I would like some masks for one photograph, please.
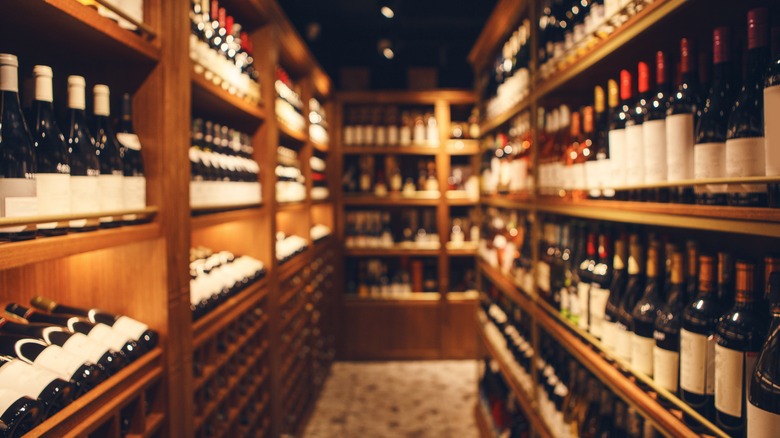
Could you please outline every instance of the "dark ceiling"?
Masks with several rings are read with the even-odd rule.
[[[374,89],[406,88],[406,71],[408,67],[438,67],[438,86],[444,88],[472,88],[473,76],[466,58],[497,0],[395,0],[390,2],[396,16],[390,20],[380,14],[380,6],[388,2],[377,0],[280,0],[281,6],[309,45],[315,56],[334,81],[337,88],[343,88],[339,82],[339,67],[370,67],[371,85]],[[390,38],[396,56],[391,60],[385,59],[378,50],[378,41],[383,38]],[[319,23],[320,31],[318,37],[313,40],[306,35],[312,23]]]

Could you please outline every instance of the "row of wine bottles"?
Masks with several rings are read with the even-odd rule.
[[[416,259],[404,258],[397,260],[370,258],[371,259],[350,260],[347,279],[347,293],[354,294],[363,297],[389,297],[398,296],[415,292],[439,292],[438,275],[435,260]]]
[[[645,62],[638,63],[637,76],[638,94],[635,94],[633,75],[628,69],[620,72],[620,84],[611,79],[607,86],[608,110],[605,105],[604,89],[596,87],[594,105],[571,113],[566,105],[547,113],[541,143],[539,176],[543,192],[558,189],[589,190],[592,196],[614,197],[614,189],[647,184],[721,178],[742,178],[780,175],[780,133],[771,125],[780,97],[780,30],[773,31],[776,62],[770,62],[767,8],[749,10],[748,20],[747,74],[740,80],[736,66],[741,65],[733,54],[730,27],[719,27],[713,31],[713,74],[709,92],[703,91],[696,70],[695,42],[684,38],[680,44],[680,77],[673,89],[668,55],[661,51],[657,52],[655,62],[655,82],[651,85],[651,67]],[[694,192],[690,187],[682,188],[618,192],[620,199],[747,206],[764,206],[777,204],[776,184],[704,184]]]
[[[429,208],[427,209],[410,209],[398,212],[370,210],[347,211],[345,215],[346,224],[345,235],[345,246],[354,248],[369,247],[390,247],[398,243],[405,244],[434,245],[439,246],[439,237],[436,227],[436,209]]]
[[[277,232],[275,247],[276,247],[276,257],[279,264],[285,263],[308,248],[308,243],[306,239],[300,236],[294,235],[288,235],[282,232]]]
[[[196,73],[205,75],[205,77],[229,92],[254,103],[260,103],[259,72],[254,68],[253,43],[241,25],[235,22],[232,16],[227,15],[225,8],[219,7],[218,0],[192,0],[190,12],[191,33],[190,38],[190,58],[195,64]]]
[[[403,196],[413,197],[418,191],[438,192],[440,187],[437,176],[435,160],[416,158],[412,161],[405,157],[401,158],[390,156],[379,157],[371,155],[361,155],[356,161],[350,160],[345,163],[346,170],[342,180],[342,187],[346,193],[372,193],[377,196],[386,196],[390,193],[399,193]],[[414,165],[416,163],[416,179],[411,175]]]
[[[346,113],[343,130],[343,145],[348,146],[436,146],[440,144],[438,128],[438,123],[431,107],[412,108],[401,111],[399,116],[399,108],[395,106],[379,106],[373,107],[362,106],[345,108]]]
[[[191,143],[189,154],[191,170],[190,195],[190,207],[217,206],[257,203],[261,202],[261,188],[259,180],[259,165],[253,157],[253,149],[250,135],[210,121],[197,118],[192,121]]]
[[[277,202],[296,202],[306,200],[305,177],[301,170],[301,164],[298,152],[294,149],[282,146],[277,147],[277,164],[275,171],[277,178],[276,187],[275,185]]]
[[[312,181],[311,198],[314,200],[323,200],[328,198],[330,194],[327,178],[326,167],[326,160],[322,157],[322,153],[316,150],[315,153],[311,156],[309,161]]]
[[[321,241],[332,234],[332,230],[329,226],[322,224],[314,224],[310,230],[310,237],[312,242],[316,243]]]
[[[497,436],[508,438],[529,438],[529,423],[518,403],[516,396],[507,384],[496,363],[487,357],[480,366],[479,389],[480,409],[488,414],[492,427]]]
[[[525,18],[504,44],[493,65],[493,70],[488,72],[482,95],[485,107],[482,114],[485,120],[490,120],[502,113],[509,110],[515,105],[528,97],[530,89],[531,30],[530,21]]]
[[[309,98],[309,119],[310,123],[309,128],[309,135],[311,140],[322,145],[329,145],[329,139],[327,116],[325,108],[315,97]]]
[[[281,119],[286,125],[296,131],[303,132],[305,128],[305,121],[303,113],[303,102],[300,96],[300,93],[287,72],[281,66],[277,66],[276,71],[275,89],[277,93],[277,97],[275,103],[275,110],[277,117]]]
[[[213,252],[210,248],[198,247],[190,250],[190,298],[193,320],[197,320],[216,308],[226,300],[240,292],[254,282],[265,276],[266,268],[262,262],[250,256],[237,256],[228,251]]]
[[[2,175],[0,183],[1,218],[91,214],[146,208],[146,186],[140,141],[133,131],[130,95],[123,95],[122,116],[116,134],[110,115],[109,88],[105,85],[94,85],[94,122],[88,128],[85,100],[85,78],[71,75],[68,79],[68,103],[66,136],[62,133],[54,116],[52,79],[54,70],[42,64],[34,67],[34,91],[26,92],[31,108],[25,115],[19,98],[18,58],[11,54],[0,54],[0,164]],[[23,240],[33,238],[37,235],[61,235],[70,230],[85,231],[97,228],[86,220],[73,220],[68,223],[51,222],[30,226],[0,227],[0,240]],[[107,227],[119,226],[123,223],[109,216],[100,219],[101,225]],[[123,217],[128,222],[136,221],[136,216]]]
[[[488,195],[498,193],[502,194],[529,190],[533,187],[532,174],[532,162],[531,149],[533,142],[533,134],[531,128],[529,112],[522,112],[511,120],[505,128],[497,130],[494,134],[488,135],[482,140],[483,150],[480,173],[481,177],[481,192]],[[544,175],[540,175],[540,182],[544,182]]]
[[[110,313],[97,309],[86,309],[64,305],[38,295],[31,300],[32,308],[13,303],[6,305],[7,316],[0,318],[0,423],[3,427],[3,436],[14,437],[24,435],[45,419],[59,411],[134,360],[155,347],[158,341],[158,334],[146,325],[129,317]]]

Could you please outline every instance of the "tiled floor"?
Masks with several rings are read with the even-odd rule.
[[[335,364],[304,434],[305,438],[394,438],[398,437],[419,438],[478,438],[478,433],[473,414],[476,397],[477,366],[475,361],[407,361],[403,362],[370,362],[364,363],[340,362]]]

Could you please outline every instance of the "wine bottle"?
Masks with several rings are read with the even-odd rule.
[[[694,179],[719,178],[726,178],[726,134],[729,115],[735,98],[735,89],[733,84],[731,55],[730,28],[726,27],[719,27],[713,31],[713,78],[711,87],[696,129],[694,152]],[[697,203],[709,205],[727,205],[726,185],[718,184],[712,184],[696,188],[697,196]]]
[[[627,248],[626,243],[627,237],[624,233],[620,233],[619,237],[615,242],[615,252],[613,260],[613,274],[609,296],[607,300],[602,328],[602,342],[605,348],[611,353],[616,353],[617,349],[617,339],[618,335],[616,325],[618,320],[620,303],[627,284],[628,276],[627,268],[626,264],[627,260]]]
[[[0,388],[7,389],[19,392],[30,398],[39,400],[42,406],[43,417],[48,417],[58,412],[72,401],[74,396],[74,386],[69,382],[60,378],[57,374],[45,369],[34,366],[15,358],[1,357],[0,362]]]
[[[18,60],[15,55],[0,53],[0,177],[0,217],[29,217],[38,215],[38,202],[36,196],[36,165],[32,139],[22,112],[18,91]],[[15,241],[33,239],[36,235],[36,227],[18,226],[0,228],[0,240],[10,240]]]
[[[598,423],[596,425],[595,433],[587,435],[593,437],[605,438],[613,436],[612,433],[615,412],[614,409],[614,399],[612,393],[606,386],[602,386],[600,395]]]
[[[728,120],[726,147],[726,177],[733,178],[759,176],[765,175],[765,158],[763,104],[764,73],[769,62],[769,53],[767,45],[767,30],[768,12],[766,8],[759,8],[748,11],[748,35],[747,72]],[[729,205],[748,206],[767,206],[766,184],[728,184]]]
[[[576,278],[577,284],[577,295],[571,299],[571,309],[572,321],[578,325],[582,330],[588,331],[589,327],[589,308],[588,308],[593,271],[597,262],[596,257],[597,236],[595,232],[591,231],[587,233],[587,249],[586,256],[580,263],[577,270],[578,277]]]
[[[71,174],[71,214],[93,214],[100,211],[99,196],[99,186],[100,164],[96,151],[94,139],[88,129],[85,111],[85,91],[86,83],[84,78],[80,76],[68,76],[68,130],[67,141]],[[71,220],[69,227],[76,231],[88,231],[95,230],[97,226],[88,223],[87,219]]]
[[[120,151],[124,174],[123,189],[124,208],[130,210],[142,210],[146,208],[146,183],[144,162],[141,151],[141,143],[133,127],[132,116],[132,97],[126,92],[122,97],[121,118],[116,138],[121,147]],[[137,214],[123,215],[123,220],[127,223],[133,223],[137,221]]]
[[[625,121],[626,131],[626,153],[627,157],[626,168],[627,179],[626,181],[628,185],[640,185],[645,182],[644,177],[645,165],[644,161],[645,153],[644,136],[643,125],[650,97],[649,78],[649,68],[646,62],[639,62],[637,79],[638,87],[638,94],[634,104],[627,113],[627,118]],[[623,75],[621,71],[621,93],[625,82],[625,86],[631,89],[632,85],[630,75]]]
[[[0,388],[0,432],[5,437],[19,437],[26,434],[43,421],[43,414],[44,410],[40,402],[16,390],[4,388]]]
[[[765,147],[766,171],[766,176],[780,176],[780,127],[770,122],[770,120],[775,120],[780,112],[780,27],[772,27],[771,32],[771,43],[772,59],[765,75],[763,96],[764,104]],[[768,198],[769,206],[775,208],[780,207],[780,183],[768,183]]]
[[[632,354],[632,332],[633,320],[632,313],[637,301],[641,298],[645,285],[645,276],[642,270],[642,266],[644,261],[644,251],[638,234],[632,234],[630,238],[630,243],[628,263],[628,273],[629,277],[618,308],[618,318],[616,326],[617,355],[627,362],[631,364]]]
[[[98,84],[93,87],[94,99],[94,109],[95,127],[94,132],[96,149],[100,164],[99,189],[99,203],[101,212],[124,210],[124,170],[120,152],[120,148],[109,119],[110,113],[109,89],[107,85]],[[112,216],[100,217],[100,223],[102,227],[115,227],[120,226],[122,222],[114,221]]]
[[[626,126],[626,122],[630,116],[630,112],[633,106],[632,95],[632,83],[630,73],[626,70],[622,70],[620,74],[620,86],[619,93],[620,101],[618,105],[618,84],[612,79],[608,84],[608,101],[612,114],[610,118],[609,134],[610,156],[611,166],[614,177],[612,188],[623,186],[627,184],[627,168],[629,159],[627,149]]]
[[[750,379],[758,354],[765,339],[766,329],[763,323],[765,319],[760,311],[760,302],[755,285],[755,264],[743,261],[736,261],[736,296],[734,306],[721,317],[716,329],[715,364],[715,394],[716,424],[729,435],[736,436],[744,435],[746,423],[745,405],[746,401],[746,384]]]
[[[72,332],[63,327],[42,323],[19,323],[0,317],[0,331],[7,333],[42,339],[48,344],[60,346],[66,351],[86,362],[94,363],[107,374],[113,374],[123,367],[125,362],[118,353],[78,332]]]
[[[49,314],[14,303],[9,303],[4,310],[26,319],[31,322],[44,323],[62,326],[73,332],[78,332],[86,335],[91,339],[119,353],[125,361],[130,362],[137,358],[140,354],[139,348],[136,342],[127,336],[112,329],[111,327],[101,323],[93,323],[85,318],[74,316],[55,314]]]
[[[658,309],[663,299],[663,278],[659,272],[660,246],[659,241],[652,241],[649,246],[647,253],[646,285],[642,297],[638,300],[633,308],[631,316],[632,321],[631,360],[632,367],[650,377],[654,376],[654,359],[655,353],[654,326],[658,313]]]
[[[715,350],[715,342],[714,335],[717,321],[721,314],[717,301],[715,282],[715,261],[712,256],[701,254],[699,258],[699,290],[698,294],[683,312],[682,329],[680,333],[680,383],[682,400],[708,419],[713,420]],[[684,422],[697,431],[702,429],[696,420],[684,413]]]
[[[592,148],[595,153],[595,162],[590,161],[591,172],[588,173],[588,180],[591,187],[590,198],[612,195],[605,190],[605,185],[606,177],[603,173],[609,171],[611,166],[609,144],[609,120],[606,105],[605,93],[603,87],[597,86],[594,90],[594,125],[593,146]]]
[[[666,132],[666,113],[669,107],[670,87],[666,58],[662,51],[657,51],[656,56],[656,91],[647,105],[647,111],[643,125],[644,158],[645,166],[645,183],[650,184],[665,182],[667,178],[667,155]],[[657,199],[659,201],[666,201],[666,199]]]
[[[42,340],[4,333],[0,335],[0,353],[6,356],[19,359],[26,363],[45,369],[54,373],[61,379],[73,382],[76,391],[75,396],[80,396],[104,380],[106,375],[101,372],[96,365],[90,362],[85,362],[56,345],[48,345]]]
[[[747,426],[747,438],[769,438],[774,436],[780,426],[780,370],[777,365],[780,354],[780,270],[770,275],[767,286],[772,316],[769,331],[769,335],[758,356],[755,367],[750,373],[748,381]]]
[[[599,235],[598,242],[598,259],[592,272],[588,310],[589,314],[589,329],[591,334],[598,339],[603,339],[604,332],[603,327],[607,302],[610,294],[610,288],[613,273],[612,268],[610,249],[611,249],[611,241],[608,228],[604,228]]]
[[[692,179],[694,175],[693,169],[694,163],[694,128],[701,112],[700,94],[697,75],[695,70],[696,58],[693,42],[684,37],[680,43],[681,59],[680,57],[681,79],[676,91],[672,94],[666,120],[667,127],[666,134],[668,180],[672,182]],[[692,189],[683,187],[678,191],[672,191],[672,201],[683,203],[692,203]]]
[[[655,350],[653,360],[654,382],[676,396],[679,386],[679,365],[681,320],[685,304],[686,291],[683,282],[683,276],[684,266],[683,253],[675,250],[671,255],[671,272],[670,283],[665,303],[661,304],[654,325]]]
[[[32,113],[34,117],[32,129],[37,170],[36,179],[36,186],[38,202],[38,214],[42,216],[69,215],[71,210],[70,169],[67,149],[64,137],[54,117],[53,102],[53,88],[52,84],[53,72],[50,66],[36,65],[33,70],[35,78],[34,100]],[[68,227],[61,227],[58,222],[38,224],[38,233],[44,235],[61,235],[67,233]]]
[[[85,309],[61,304],[41,296],[37,296],[31,299],[31,303],[33,307],[55,314],[67,314],[80,316],[86,318],[91,322],[97,324],[104,324],[125,335],[138,342],[141,347],[148,351],[152,349],[157,345],[159,337],[156,331],[151,330],[147,325],[127,316],[114,314],[96,308],[90,309]]]

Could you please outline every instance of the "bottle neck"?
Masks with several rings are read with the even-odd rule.
[[[747,59],[747,64],[748,68],[746,77],[745,84],[763,84],[763,78],[766,68],[770,61],[769,51],[766,46],[760,46],[748,50]]]

